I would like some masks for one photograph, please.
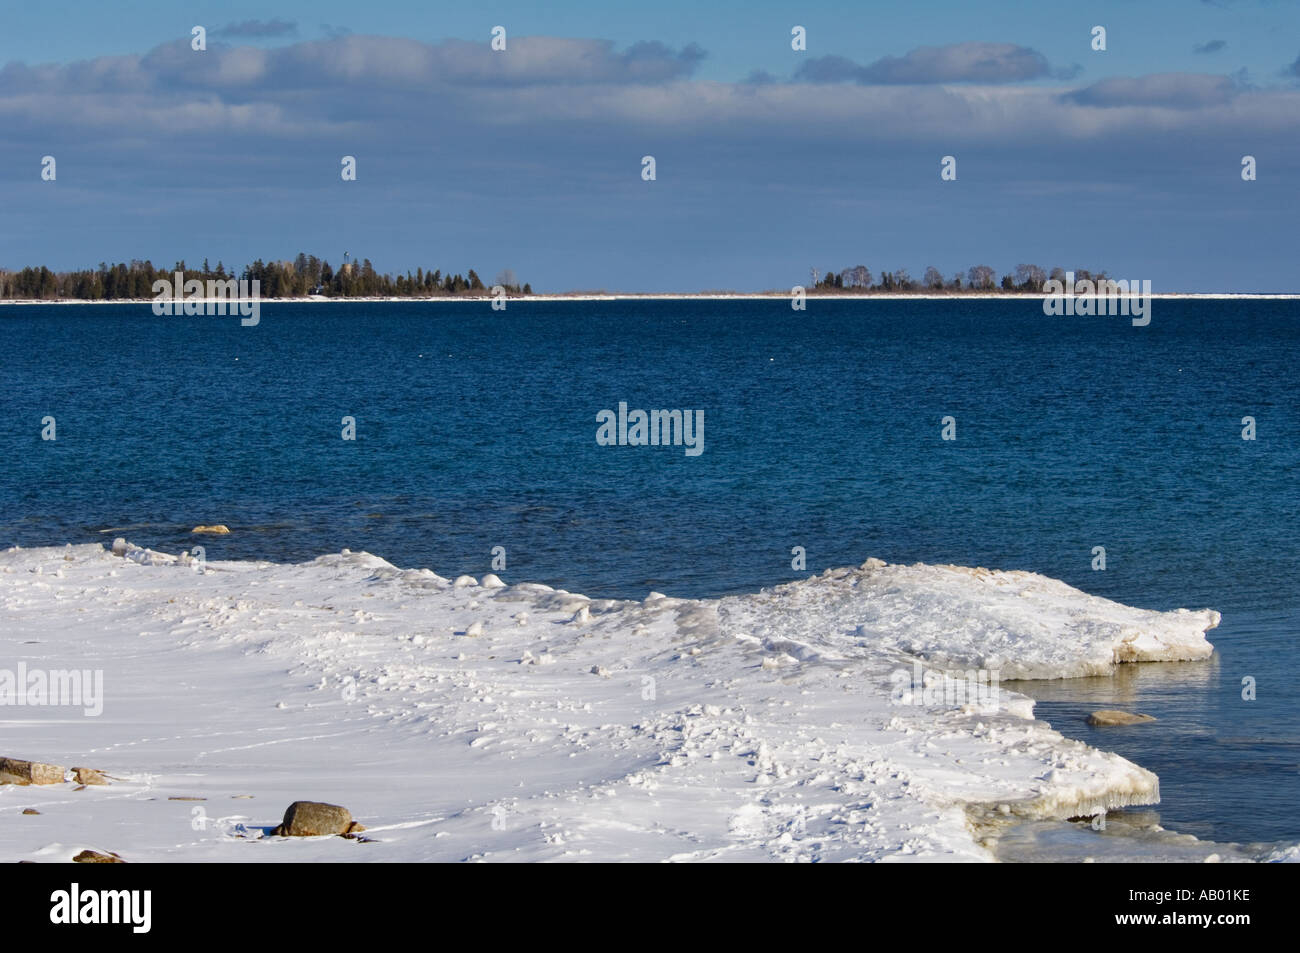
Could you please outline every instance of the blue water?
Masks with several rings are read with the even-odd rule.
[[[1154,608],[1212,606],[1224,614],[1212,663],[1144,668],[1116,678],[1024,686],[1059,730],[1118,751],[1161,774],[1164,825],[1221,841],[1300,839],[1290,806],[1300,800],[1297,626],[1300,616],[1298,387],[1300,308],[1296,302],[1155,301],[1150,327],[1134,328],[1127,318],[1045,318],[1037,301],[817,301],[801,314],[782,301],[515,302],[502,314],[481,303],[266,304],[256,328],[232,318],[156,318],[145,305],[0,307],[0,546],[127,539],[170,552],[194,545],[194,524],[225,522],[233,535],[201,538],[209,558],[304,559],[346,547],[449,575],[487,571],[493,546],[507,547],[507,579],[540,581],[593,595],[641,597],[650,589],[699,597],[746,591],[792,578],[790,547],[805,546],[810,570],[879,558],[1030,569],[1127,603]],[[705,410],[704,454],[688,458],[679,447],[598,447],[595,414],[622,401],[632,408]],[[1157,725],[1098,731],[1081,723],[1095,702],[1157,714]],[[956,417],[957,441],[940,440],[940,418]],[[43,416],[56,417],[58,441],[40,440]],[[357,440],[340,439],[342,416],[357,418]],[[1242,677],[1257,678],[1257,701],[1241,700]],[[1257,418],[1258,440],[1241,439],[1244,415]],[[1106,546],[1106,571],[1091,570],[1093,546]]]

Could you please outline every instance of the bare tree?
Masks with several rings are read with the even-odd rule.
[[[933,266],[928,266],[925,271],[923,278],[923,283],[925,287],[936,290],[942,289],[944,282],[943,277],[939,270]]]
[[[1047,278],[1046,272],[1039,266],[1032,264],[1017,264],[1015,271],[1015,283],[1023,290],[1040,291]]]
[[[968,272],[968,276],[969,282],[972,288],[981,289],[988,289],[992,288],[994,284],[995,270],[989,266],[985,265],[977,265],[970,268]]]
[[[842,272],[845,287],[869,288],[872,282],[872,275],[865,265],[858,265],[847,269]]]

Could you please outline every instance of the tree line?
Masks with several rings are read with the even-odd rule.
[[[1050,279],[1066,283],[1066,270],[1057,266],[1048,271],[1035,264],[1018,264],[1012,272],[1003,274],[999,282],[996,269],[986,265],[976,265],[963,272],[959,271],[947,278],[934,266],[927,267],[919,280],[912,277],[906,268],[874,275],[864,264],[837,271],[829,269],[823,273],[815,269],[811,271],[814,289],[818,291],[853,290],[858,291],[873,290],[883,292],[947,292],[1000,290],[1007,292],[1041,293],[1044,284]],[[1074,269],[1075,280],[1105,281],[1108,277],[1105,271],[1093,272],[1087,269]]]
[[[101,262],[96,269],[56,272],[45,266],[24,268],[19,271],[0,270],[0,299],[70,299],[95,300],[150,299],[154,296],[153,285],[156,280],[172,281],[178,271],[187,280],[234,280],[260,281],[260,295],[265,298],[321,296],[332,297],[395,297],[480,296],[491,292],[473,268],[463,274],[418,268],[415,273],[393,275],[377,272],[369,259],[347,261],[336,270],[325,260],[301,253],[292,261],[255,261],[239,271],[227,269],[220,260],[213,269],[206,258],[199,269],[181,261],[170,268],[156,268],[149,260],[109,265]],[[512,270],[504,269],[494,283],[512,294],[532,294],[531,284],[520,285]]]

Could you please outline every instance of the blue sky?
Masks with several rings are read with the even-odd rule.
[[[1105,269],[1115,276],[1151,279],[1156,290],[1298,290],[1292,240],[1300,177],[1300,5],[1282,0],[1150,0],[1143,2],[682,3],[609,3],[227,3],[46,3],[7,10],[0,49],[0,268],[41,262],[60,269],[131,258],[244,261],[313,252],[337,263],[345,250],[388,268],[511,269],[538,289],[683,290],[788,288],[817,267],[956,271],[983,262],[1005,273],[1020,262]],[[358,181],[342,182],[337,171],[341,155],[358,157]],[[506,53],[488,50],[489,30],[499,23],[509,31]],[[941,156],[957,156],[958,181],[940,181]],[[206,53],[189,49],[195,23],[210,31]],[[792,25],[808,28],[808,51],[790,50]],[[56,156],[58,180],[40,181],[41,156]],[[1259,180],[1240,180],[1244,154],[1257,156]],[[640,157],[656,156],[658,180],[642,182]],[[1107,51],[1090,49],[1091,27],[1106,26]]]

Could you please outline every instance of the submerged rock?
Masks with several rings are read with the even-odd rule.
[[[286,809],[282,823],[270,832],[275,836],[311,836],[344,835],[364,831],[365,827],[352,819],[350,812],[342,806],[320,802],[296,801]]]
[[[1154,716],[1130,713],[1118,710],[1098,710],[1089,715],[1087,723],[1094,726],[1117,726],[1137,724],[1156,720]]]

